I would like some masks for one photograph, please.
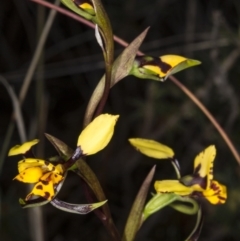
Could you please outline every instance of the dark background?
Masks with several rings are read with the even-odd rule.
[[[107,196],[114,220],[121,233],[133,200],[143,180],[153,165],[158,163],[155,180],[175,178],[173,169],[167,161],[157,161],[139,154],[129,145],[127,138],[138,137],[154,139],[173,148],[180,163],[184,175],[192,172],[194,157],[210,144],[216,144],[217,156],[214,166],[214,178],[228,186],[228,198],[225,205],[214,206],[204,201],[205,220],[200,240],[209,241],[231,241],[240,239],[240,196],[239,181],[240,173],[239,166],[226,144],[210,122],[182,91],[169,80],[164,83],[127,77],[112,89],[104,111],[120,115],[112,141],[105,150],[86,159],[99,178]],[[178,54],[202,61],[202,65],[178,73],[176,77],[190,89],[207,107],[225,130],[240,152],[240,114],[239,110],[240,70],[240,42],[239,38],[240,20],[240,0],[218,0],[214,1],[200,0],[102,0],[109,15],[114,33],[127,41],[131,41],[147,27],[152,26],[140,50],[150,55],[159,56],[166,54]],[[104,64],[101,51],[95,40],[94,31],[88,27],[65,16],[58,14],[53,25],[43,52],[42,64],[44,71],[34,76],[22,108],[28,138],[40,138],[42,143],[36,151],[42,156],[50,156],[55,154],[54,149],[43,137],[44,132],[54,135],[74,148],[82,126],[85,109],[94,88],[104,72]],[[27,0],[13,0],[1,1],[0,14],[0,74],[4,76],[18,95],[34,52],[42,24],[50,11]],[[17,158],[5,158],[1,160],[2,166],[0,177],[1,211],[1,241],[31,241],[30,234],[31,230],[28,219],[28,210],[21,208],[17,200],[27,194],[26,185],[11,180],[17,173]],[[44,236],[46,241],[110,240],[102,224],[93,213],[83,216],[61,212],[49,204],[42,207],[45,229]],[[184,240],[194,226],[194,218],[166,208],[153,216],[146,222],[136,238],[140,241],[167,240]],[[5,140],[6,131],[11,120],[12,106],[11,100],[5,88],[0,85],[0,139],[2,147]],[[70,174],[60,194],[61,199],[71,202],[86,203],[78,176]],[[18,131],[15,127],[9,147],[20,143]],[[115,44],[116,56],[124,49],[120,45]],[[43,109],[38,106],[40,101]]]

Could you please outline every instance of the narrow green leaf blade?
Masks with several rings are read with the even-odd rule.
[[[142,219],[142,213],[145,203],[145,202],[151,182],[155,172],[155,166],[154,166],[149,173],[145,179],[137,195],[133,204],[130,212],[128,218],[125,228],[123,237],[122,241],[133,241],[141,225]]]

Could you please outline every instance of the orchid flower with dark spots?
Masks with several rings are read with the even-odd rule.
[[[180,172],[180,168],[174,157],[174,153],[172,149],[162,144],[152,140],[143,139],[139,138],[133,138],[129,139],[130,143],[138,150],[142,153],[148,156],[158,159],[167,159],[171,160],[173,164],[178,175],[178,180],[168,180],[156,181],[154,185],[155,189],[157,193],[172,193],[176,194],[180,196],[187,196],[195,198],[203,197],[207,199],[211,204],[221,204],[225,203],[227,196],[226,187],[213,179],[213,164],[216,154],[216,149],[214,145],[209,146],[203,151],[197,155],[194,161],[194,170],[192,175],[181,177]]]
[[[28,158],[31,147],[38,143],[37,139],[23,143],[22,145],[18,145],[11,148],[8,155],[11,156],[21,154],[24,156],[24,159],[18,162],[18,168],[19,174],[13,179],[26,183],[36,183],[33,189],[27,196],[24,201],[27,201],[31,199],[35,196],[38,196],[50,201],[55,197],[56,193],[57,187],[66,177],[66,173],[80,157],[94,154],[105,148],[111,139],[113,135],[116,122],[119,116],[117,115],[102,114],[95,118],[81,133],[78,138],[76,150],[73,152],[72,156],[69,160],[65,161],[51,163],[50,161],[40,159],[36,158],[32,154],[31,158]]]
[[[214,145],[211,145],[197,155],[194,161],[194,169],[193,174],[183,177],[178,180],[170,180],[156,181],[154,185],[155,189],[158,193],[173,193],[177,194],[181,196],[204,197],[212,204],[221,204],[225,203],[227,196],[226,187],[213,179],[213,162],[215,158],[216,154],[216,149]]]

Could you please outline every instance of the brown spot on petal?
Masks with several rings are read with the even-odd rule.
[[[173,67],[171,65],[167,63],[162,61],[160,58],[156,57],[151,57],[151,59],[145,56],[138,56],[137,55],[136,60],[139,61],[140,66],[138,67],[144,67],[144,65],[148,65],[157,66],[161,69],[161,72],[166,73]]]
[[[36,186],[36,189],[43,190],[43,186],[40,184]]]
[[[44,185],[48,185],[50,183],[47,181],[41,180],[41,183]]]
[[[45,192],[44,198],[47,199],[49,199],[50,195],[50,193],[49,192]]]

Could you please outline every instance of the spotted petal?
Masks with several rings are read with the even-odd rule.
[[[31,197],[35,195],[36,196],[40,196],[50,201],[54,196],[54,186],[53,181],[42,181],[42,180],[36,184],[33,189],[32,192],[29,193],[25,199],[26,201],[30,199]]]
[[[26,142],[21,145],[17,145],[13,147],[9,150],[8,156],[12,156],[21,154],[25,154],[29,149],[30,151],[30,148],[38,143],[39,141],[38,139],[34,139],[34,140]]]
[[[221,204],[225,203],[225,202],[227,198],[227,191],[226,186],[225,186],[221,184],[216,181],[212,181],[209,189],[205,191],[202,192],[202,195],[212,204]]]

